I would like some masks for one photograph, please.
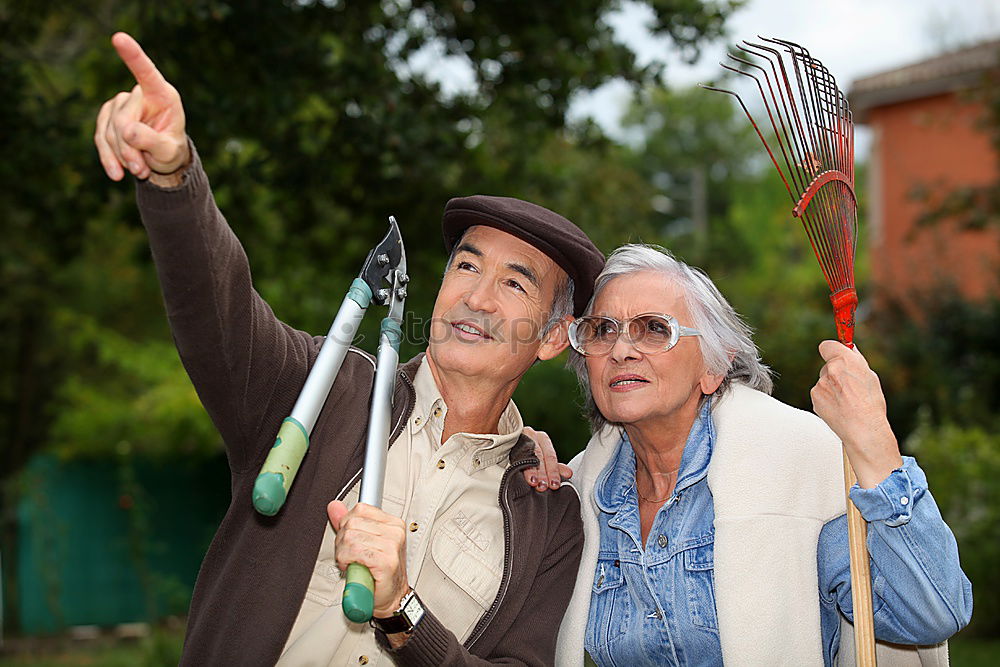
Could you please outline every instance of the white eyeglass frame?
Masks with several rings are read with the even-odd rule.
[[[656,354],[667,351],[675,347],[681,337],[688,336],[700,336],[701,332],[696,329],[680,325],[675,317],[664,313],[652,312],[645,312],[623,321],[607,316],[590,315],[578,318],[569,325],[568,332],[571,345],[577,352],[586,357],[600,357],[609,354],[623,334],[631,346],[644,354]],[[640,349],[629,333],[630,325],[634,320],[651,316],[662,318],[671,326],[671,336],[664,348],[652,352],[646,352]],[[598,354],[585,352],[577,337],[577,332],[581,323],[587,320],[603,320],[614,324],[618,329],[618,335],[607,351]]]

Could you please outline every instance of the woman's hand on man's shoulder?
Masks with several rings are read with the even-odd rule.
[[[549,489],[558,489],[563,481],[570,479],[573,473],[572,469],[566,464],[559,463],[551,438],[543,431],[537,431],[525,425],[522,433],[535,443],[535,454],[540,462],[538,466],[525,469],[523,473],[526,482],[538,492],[543,492]]]

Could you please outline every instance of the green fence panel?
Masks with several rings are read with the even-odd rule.
[[[125,458],[118,461],[83,461],[61,462],[49,455],[39,455],[24,470],[24,494],[18,509],[18,573],[21,624],[24,634],[53,633],[74,625],[108,626],[126,622],[153,621],[166,615],[185,613],[199,565],[229,501],[230,480],[224,457],[192,464],[141,461]]]

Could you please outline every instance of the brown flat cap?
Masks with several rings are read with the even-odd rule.
[[[515,198],[481,195],[452,198],[446,205],[443,217],[443,235],[446,248],[450,253],[467,228],[477,225],[489,226],[513,235],[543,252],[567,273],[574,283],[574,316],[580,316],[592,296],[595,279],[606,264],[604,256],[582,230],[566,218],[544,207]]]

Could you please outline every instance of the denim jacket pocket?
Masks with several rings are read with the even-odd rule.
[[[622,569],[616,560],[599,558],[596,569],[592,589],[590,611],[588,617],[587,638],[586,647],[591,650],[601,648],[622,635],[628,627],[632,605],[623,579]]]
[[[714,544],[710,543],[692,547],[684,551],[683,556],[685,569],[684,576],[687,595],[687,604],[692,624],[698,627],[714,631],[718,631],[717,614],[715,605],[714,582]]]

